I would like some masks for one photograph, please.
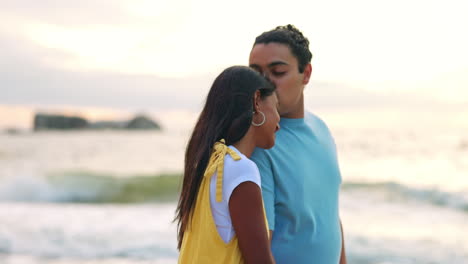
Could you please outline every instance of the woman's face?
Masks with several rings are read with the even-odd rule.
[[[275,140],[275,132],[279,130],[279,126],[280,116],[278,110],[278,99],[276,93],[273,94],[264,98],[259,100],[258,105],[258,111],[264,112],[265,118],[265,122],[263,125],[256,127],[256,131],[255,135],[256,139],[256,146],[261,148],[268,149],[274,146]],[[253,121],[257,124],[262,122],[263,117],[260,113],[256,112],[253,117]]]

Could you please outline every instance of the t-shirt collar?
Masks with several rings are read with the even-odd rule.
[[[282,127],[295,126],[299,126],[304,124],[305,123],[305,119],[303,118],[286,118],[282,117],[280,120],[280,126]]]

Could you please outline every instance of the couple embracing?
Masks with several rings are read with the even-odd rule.
[[[249,59],[249,66],[234,66],[226,69],[215,79],[206,99],[205,105],[194,128],[186,150],[183,185],[176,213],[178,223],[179,263],[293,263],[342,264],[346,262],[341,224],[339,216],[339,190],[341,182],[335,143],[325,123],[312,113],[305,111],[303,90],[310,80],[312,69],[308,39],[294,26],[288,24],[263,33],[256,38]]]

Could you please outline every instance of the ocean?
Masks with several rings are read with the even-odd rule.
[[[173,221],[183,162],[183,155],[190,129],[170,129],[160,132],[88,131],[0,134],[0,264],[30,264],[153,263],[176,263],[178,254],[176,247],[176,227]],[[336,125],[332,120],[329,124],[337,144],[343,181],[340,199],[340,213],[343,224],[348,263],[369,264],[426,264],[433,263],[468,264],[468,129],[455,126],[374,126],[370,124],[363,126]]]

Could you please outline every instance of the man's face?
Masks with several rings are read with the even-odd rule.
[[[290,50],[289,47],[284,44],[278,43],[270,43],[266,44],[258,44],[254,46],[250,54],[249,61],[249,66],[261,73],[269,77],[272,82],[276,85],[280,107],[280,114],[284,117],[288,117],[295,114],[299,109],[303,109],[303,90],[304,86],[309,80],[311,68],[309,64],[304,73],[300,73],[298,67],[298,62]]]

